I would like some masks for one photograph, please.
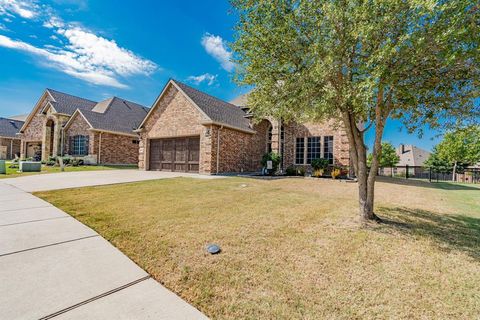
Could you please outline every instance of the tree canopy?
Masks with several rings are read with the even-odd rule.
[[[388,142],[382,142],[382,152],[379,158],[379,166],[382,167],[393,167],[399,163],[400,157],[397,155],[395,147],[390,143]],[[373,155],[370,153],[368,156],[367,161],[369,166],[370,166],[373,158]]]
[[[373,206],[375,177],[382,149],[381,140],[387,117],[401,118],[410,131],[420,130],[424,124],[444,128],[459,120],[466,122],[478,119],[480,108],[475,102],[480,82],[480,12],[478,3],[470,0],[316,0],[231,0],[239,15],[233,47],[235,60],[238,64],[236,82],[254,87],[248,99],[248,105],[257,117],[271,116],[286,121],[320,121],[332,119],[346,132],[350,146],[350,156],[358,179],[360,214],[366,219],[374,219]],[[364,135],[370,129],[375,130],[375,141],[372,150],[372,170],[368,171]]]
[[[452,165],[456,163],[461,163],[469,165],[472,165],[480,162],[480,126],[471,126],[464,128],[460,128],[456,130],[446,133],[443,139],[436,147],[439,158],[446,160]]]

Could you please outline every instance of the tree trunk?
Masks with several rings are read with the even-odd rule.
[[[456,160],[454,163],[452,177],[452,182],[455,182],[456,180],[457,163],[457,162]]]

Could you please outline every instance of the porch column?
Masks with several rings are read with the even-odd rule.
[[[49,136],[49,130],[50,130],[47,126],[47,120],[43,122],[42,144],[41,149],[42,154],[41,157],[41,161],[47,161],[49,156],[49,147],[48,147],[50,139]]]

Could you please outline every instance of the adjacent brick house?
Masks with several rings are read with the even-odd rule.
[[[20,147],[21,141],[17,134],[22,126],[24,122],[8,118],[0,118],[0,160],[10,160],[16,157],[20,156]]]
[[[83,158],[87,163],[118,164],[136,164],[138,160],[138,135],[133,132],[138,126],[148,112],[148,108],[120,98],[114,97],[97,103],[93,101],[56,91],[48,88],[43,94],[28,117],[20,130],[21,146],[21,157],[26,159],[30,157],[45,161],[51,156],[69,155]]]
[[[139,164],[140,169],[196,172],[207,174],[259,171],[261,158],[267,152],[273,151],[279,153],[282,158],[281,170],[291,165],[308,167],[314,158],[328,158],[332,165],[349,166],[349,146],[345,132],[332,124],[292,123],[283,123],[279,120],[265,119],[255,124],[244,104],[246,98],[242,97],[229,103],[206,94],[175,80],[170,80],[162,91],[137,131],[140,135]]]

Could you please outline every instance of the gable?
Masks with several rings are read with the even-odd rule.
[[[35,117],[39,115],[49,101],[54,100],[46,89],[28,116],[19,132],[24,132],[28,127],[31,123]],[[37,126],[37,123],[31,125]]]
[[[173,85],[169,85],[164,91],[161,96],[156,102],[151,111],[148,118],[144,121],[143,126],[148,138],[162,137],[196,135],[201,134],[203,127],[202,122],[206,120],[204,115]]]

